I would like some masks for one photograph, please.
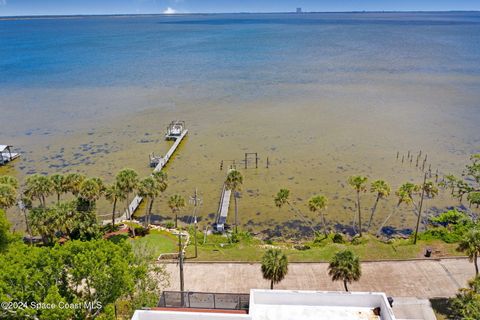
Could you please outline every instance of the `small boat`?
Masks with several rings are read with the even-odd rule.
[[[11,161],[12,161],[20,156],[19,153],[15,153],[11,151],[11,148],[14,146],[8,145],[0,145],[0,165],[3,165]]]
[[[165,133],[165,138],[168,140],[172,139],[176,139],[180,137],[185,130],[186,130],[185,121],[172,121],[167,128],[166,135]]]

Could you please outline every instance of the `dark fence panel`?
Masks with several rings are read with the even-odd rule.
[[[188,308],[211,309],[238,310],[249,310],[249,294],[218,293],[192,292],[164,291],[161,296],[157,307],[178,308]]]

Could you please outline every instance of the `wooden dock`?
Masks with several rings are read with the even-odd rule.
[[[219,232],[224,232],[225,230],[225,224],[227,219],[230,202],[232,191],[227,189],[225,184],[224,183],[222,190],[219,206],[217,213],[217,216],[215,225],[215,229]]]
[[[164,157],[160,159],[159,163],[157,165],[152,172],[157,172],[161,171],[168,162],[173,155],[180,144],[187,134],[189,129],[184,129],[180,136],[176,137],[174,144],[170,148]],[[125,210],[123,215],[115,219],[115,223],[119,223],[128,219],[128,214],[132,215],[138,208],[142,202],[143,198],[137,195],[136,195],[129,205],[129,210]],[[103,224],[111,223],[111,219],[107,220],[103,220]]]
[[[20,155],[21,154],[12,152],[11,149],[14,146],[8,145],[0,145],[0,165],[3,165],[16,159],[20,156]]]

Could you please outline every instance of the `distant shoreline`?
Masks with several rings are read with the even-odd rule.
[[[9,16],[0,16],[0,21],[5,20],[21,20],[44,19],[80,19],[84,18],[107,17],[118,18],[141,17],[172,16],[189,16],[212,15],[253,15],[257,14],[268,15],[280,14],[289,15],[327,14],[396,14],[415,13],[419,14],[458,13],[480,13],[480,10],[450,10],[446,11],[320,11],[304,12],[300,13],[292,12],[236,12],[214,13],[181,13],[169,14],[159,13],[129,14],[82,14],[60,15],[31,15]]]

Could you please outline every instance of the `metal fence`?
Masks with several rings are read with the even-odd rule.
[[[192,292],[168,291],[164,291],[161,296],[157,307],[180,308],[216,309],[233,310],[249,310],[249,294],[218,293]]]

